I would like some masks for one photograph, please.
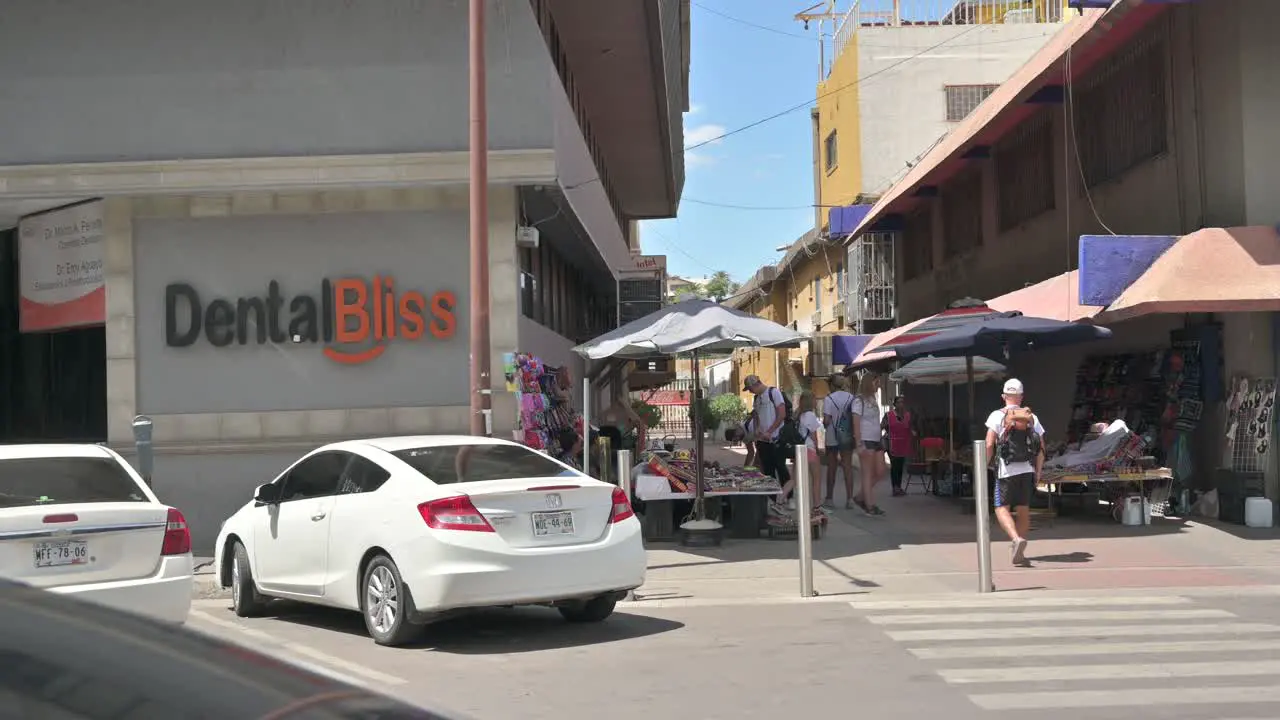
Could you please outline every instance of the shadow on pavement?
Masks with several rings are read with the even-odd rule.
[[[1035,562],[1064,563],[1084,563],[1091,562],[1095,556],[1091,553],[1087,552],[1073,552],[1063,554],[1036,556],[1038,557],[1027,557],[1028,561]]]
[[[487,609],[426,625],[419,641],[400,649],[387,648],[388,651],[432,651],[471,655],[519,653],[597,645],[655,635],[683,628],[683,623],[618,611],[601,623],[578,624],[566,622],[555,609],[531,607],[510,609]],[[270,616],[278,621],[367,638],[368,634],[359,613],[281,601],[271,604]]]

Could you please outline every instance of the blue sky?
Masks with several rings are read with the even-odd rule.
[[[742,283],[762,265],[781,258],[774,248],[792,242],[813,225],[812,143],[808,107],[686,153],[686,180],[683,200],[676,219],[644,222],[641,229],[642,247],[646,254],[666,254],[670,274],[701,277],[722,269]],[[692,10],[691,111],[684,116],[686,147],[742,127],[790,107],[815,99],[818,68],[817,29],[807,32],[791,17],[814,2],[803,0],[694,0]],[[780,31],[770,32],[729,20],[713,11]],[[744,206],[751,209],[720,207],[704,203]]]

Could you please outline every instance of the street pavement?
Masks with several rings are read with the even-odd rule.
[[[569,625],[552,610],[534,608],[486,612],[431,626],[413,648],[395,649],[373,645],[356,614],[279,602],[267,618],[236,619],[223,600],[197,600],[188,627],[314,667],[424,706],[481,719],[534,718],[771,718],[855,713],[880,720],[946,716],[950,720],[1011,717],[1053,720],[1172,719],[1280,718],[1280,586],[1245,589],[1014,592],[985,595],[968,594],[704,606],[624,604],[611,619],[599,625]]]

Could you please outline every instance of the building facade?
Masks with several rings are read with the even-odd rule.
[[[1106,323],[1105,306],[1179,238],[1204,228],[1273,227],[1280,216],[1280,144],[1266,128],[1280,103],[1280,86],[1270,68],[1280,52],[1263,29],[1280,20],[1280,6],[1259,0],[1214,0],[1185,4],[1146,3],[1122,0],[1105,13],[1090,10],[1020,69],[981,112],[968,120],[877,203],[854,232],[891,232],[900,246],[897,289],[902,322],[925,317],[964,297],[993,298],[1039,283],[1057,282],[1058,300],[1045,294],[1032,306],[1015,308],[1031,314],[1075,319],[1082,303]],[[1210,325],[1219,327],[1223,377],[1276,378],[1280,316],[1256,302],[1255,310],[1154,312],[1111,325],[1115,336],[1104,345],[1039,354],[1013,366],[1034,390],[1034,404],[1052,434],[1071,419],[1074,374],[1087,354],[1145,351],[1169,346],[1171,334]],[[1206,400],[1197,447],[1197,476],[1207,478],[1220,466],[1224,405]],[[1280,495],[1280,455],[1272,452],[1265,468],[1268,497]],[[1096,300],[1098,287],[1112,286],[1111,299]]]
[[[871,202],[899,179],[1061,28],[1068,15],[1061,0],[1010,3],[1005,0],[862,0],[836,17],[830,69],[818,87],[818,103],[813,113],[816,226],[838,238],[850,230],[847,224],[829,219],[832,211]],[[896,318],[892,271],[896,257],[890,235],[860,238],[844,261],[850,271],[848,306],[849,326],[854,333],[874,333],[890,328]]]
[[[60,3],[21,0],[7,5],[0,36],[0,118],[0,229],[6,265],[17,271],[19,248],[80,230],[77,242],[52,244],[42,267],[23,251],[20,280],[5,289],[0,348],[8,360],[0,384],[11,399],[0,426],[7,440],[99,439],[128,452],[135,414],[154,420],[156,492],[186,512],[202,553],[223,518],[299,453],[331,439],[394,433],[465,432],[468,425],[467,22],[466,2],[305,3]],[[489,11],[491,345],[495,433],[511,431],[517,411],[500,373],[502,355],[521,350],[587,373],[571,347],[615,326],[618,316],[617,278],[635,264],[634,219],[674,216],[683,182],[681,112],[687,110],[688,3],[681,0],[627,0],[606,18],[572,0],[490,0]],[[102,304],[96,323],[70,316],[69,285]],[[85,389],[78,399],[64,397],[67,384]],[[70,282],[36,278],[78,273]]]

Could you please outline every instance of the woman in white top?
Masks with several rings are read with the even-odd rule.
[[[815,399],[812,392],[806,391],[800,395],[797,407],[799,431],[807,450],[811,489],[810,503],[815,510],[820,507],[819,501],[821,486],[820,467],[818,452],[823,426],[815,411]],[[794,475],[782,489],[777,499],[779,503],[783,503],[794,487],[797,479]]]
[[[874,502],[874,486],[888,474],[885,462],[885,451],[881,437],[881,418],[882,412],[877,399],[877,392],[880,386],[880,378],[876,373],[868,372],[861,377],[853,408],[853,425],[856,447],[860,461],[861,479],[860,498],[856,501],[860,509],[872,516],[880,516],[885,514]]]
[[[833,509],[837,467],[843,471],[846,494],[846,509],[854,508],[854,433],[851,420],[855,397],[852,393],[848,392],[849,386],[848,378],[838,374],[830,379],[832,390],[823,401],[822,417],[825,437],[826,489],[825,506]]]

